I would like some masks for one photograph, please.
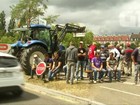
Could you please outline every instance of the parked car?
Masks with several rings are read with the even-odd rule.
[[[17,58],[15,56],[8,54],[0,52],[0,93],[11,93],[16,96],[20,96],[23,92],[23,88],[22,88],[24,84],[24,77],[22,69],[20,63],[19,63]]]

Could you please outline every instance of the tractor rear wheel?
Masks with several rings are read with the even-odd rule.
[[[47,50],[39,45],[35,45],[33,46],[32,46],[26,49],[24,49],[20,59],[21,65],[27,75],[29,75],[31,71],[31,66],[33,63],[33,57],[36,53],[42,60],[43,62],[45,57],[44,56],[45,53],[46,55],[47,51]]]

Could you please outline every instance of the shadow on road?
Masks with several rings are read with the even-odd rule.
[[[26,101],[33,100],[37,98],[38,98],[40,97],[36,95],[28,92],[27,91],[23,91],[25,92],[19,97],[14,96],[11,94],[0,94],[0,104],[2,104],[6,103],[4,104],[8,103],[22,101]]]

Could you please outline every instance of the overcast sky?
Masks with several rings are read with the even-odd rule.
[[[87,28],[87,29],[92,31],[95,34],[101,35],[104,34],[124,34],[139,33],[140,31],[140,0],[47,0],[49,1],[48,4],[47,15],[60,15],[56,23],[60,23],[62,24],[71,22],[74,23],[79,23],[84,24]],[[1,0],[0,7],[0,11],[4,10],[6,14],[7,20],[9,19],[10,13],[9,15],[10,10],[9,6],[13,4],[19,3],[17,2],[20,0]]]

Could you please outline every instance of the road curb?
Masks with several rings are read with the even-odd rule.
[[[28,83],[25,83],[25,84],[24,88],[29,90],[38,92],[45,95],[45,94],[55,97],[63,98],[69,100],[70,100],[81,103],[81,105],[106,105],[104,104],[96,101],[92,101],[88,99],[84,98],[69,94],[67,94],[63,92],[58,91],[51,89],[50,89],[40,86]]]

